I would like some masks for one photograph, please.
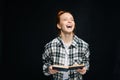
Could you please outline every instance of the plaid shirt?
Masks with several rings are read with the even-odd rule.
[[[66,52],[60,36],[57,37],[45,45],[45,50],[43,54],[42,53],[43,65],[43,71],[44,75],[48,76],[52,74],[49,74],[48,66],[49,67],[51,65],[64,65],[65,56]],[[81,39],[79,38],[75,35],[74,35],[72,43],[69,47],[69,66],[70,66],[77,62],[79,64],[83,63],[87,69],[88,71],[89,67],[89,58],[90,52],[88,46],[89,46],[88,43],[87,43]],[[77,72],[74,70],[70,70],[68,74],[69,76],[69,80],[82,80],[82,75],[78,72]],[[53,76],[54,80],[63,80],[63,73],[60,71],[55,74],[53,74]]]

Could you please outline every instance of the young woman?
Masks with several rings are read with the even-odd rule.
[[[55,38],[45,45],[45,50],[42,56],[43,62],[43,72],[46,76],[53,75],[53,79],[51,80],[81,80],[83,79],[82,76],[83,75],[86,73],[89,68],[89,56],[90,54],[89,47],[88,43],[87,43],[81,39],[76,36],[74,32],[75,27],[75,23],[73,15],[70,12],[66,11],[59,11],[57,15],[57,25],[56,25],[59,30],[59,36]],[[78,69],[69,70],[69,69],[66,71],[61,71],[54,69],[53,70],[53,65],[66,66],[78,65],[80,64],[84,64],[84,67],[81,69],[78,68]]]

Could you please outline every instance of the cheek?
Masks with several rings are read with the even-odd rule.
[[[60,25],[61,28],[65,28],[66,25],[62,23]]]
[[[73,22],[74,27],[75,26],[75,22]]]
[[[66,23],[64,22],[65,23],[61,23],[61,26],[65,26]]]

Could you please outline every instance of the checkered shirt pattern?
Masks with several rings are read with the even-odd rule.
[[[49,74],[48,66],[49,67],[51,65],[64,65],[65,56],[66,52],[60,36],[57,37],[45,45],[45,49],[43,55],[42,53],[43,65],[43,71],[44,75],[48,76],[52,74]],[[88,43],[87,43],[81,39],[79,38],[75,35],[74,34],[72,43],[69,47],[69,66],[70,66],[77,62],[79,64],[84,64],[87,69],[88,71],[89,69],[89,60],[90,60],[89,58],[90,52]],[[77,72],[74,70],[70,70],[68,76],[69,74],[69,80],[82,80],[82,75],[78,72]],[[63,75],[61,71],[60,71],[55,74],[53,74],[53,79],[56,80],[63,80]]]

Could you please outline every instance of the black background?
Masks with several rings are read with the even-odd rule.
[[[24,80],[22,79],[31,80],[45,80],[43,79],[49,80],[50,78],[43,75],[42,70],[42,60],[41,56],[43,52],[44,48],[44,45],[55,37],[57,36],[55,18],[58,10],[68,10],[72,12],[74,16],[76,23],[76,35],[84,40],[89,43],[91,55],[90,56],[90,69],[87,74],[84,75],[84,80],[119,80],[120,73],[119,69],[120,65],[120,54],[119,56],[120,50],[120,35],[119,37],[120,31],[119,32],[120,23],[119,25],[120,19],[119,21],[120,15],[120,8],[119,4],[116,0],[112,1],[108,0],[75,0],[59,0],[53,1],[47,0],[41,1],[43,0],[18,0],[14,1],[10,0],[9,1],[5,0],[0,2],[0,55],[0,66],[1,78],[3,78],[3,80],[7,78],[14,80]]]

